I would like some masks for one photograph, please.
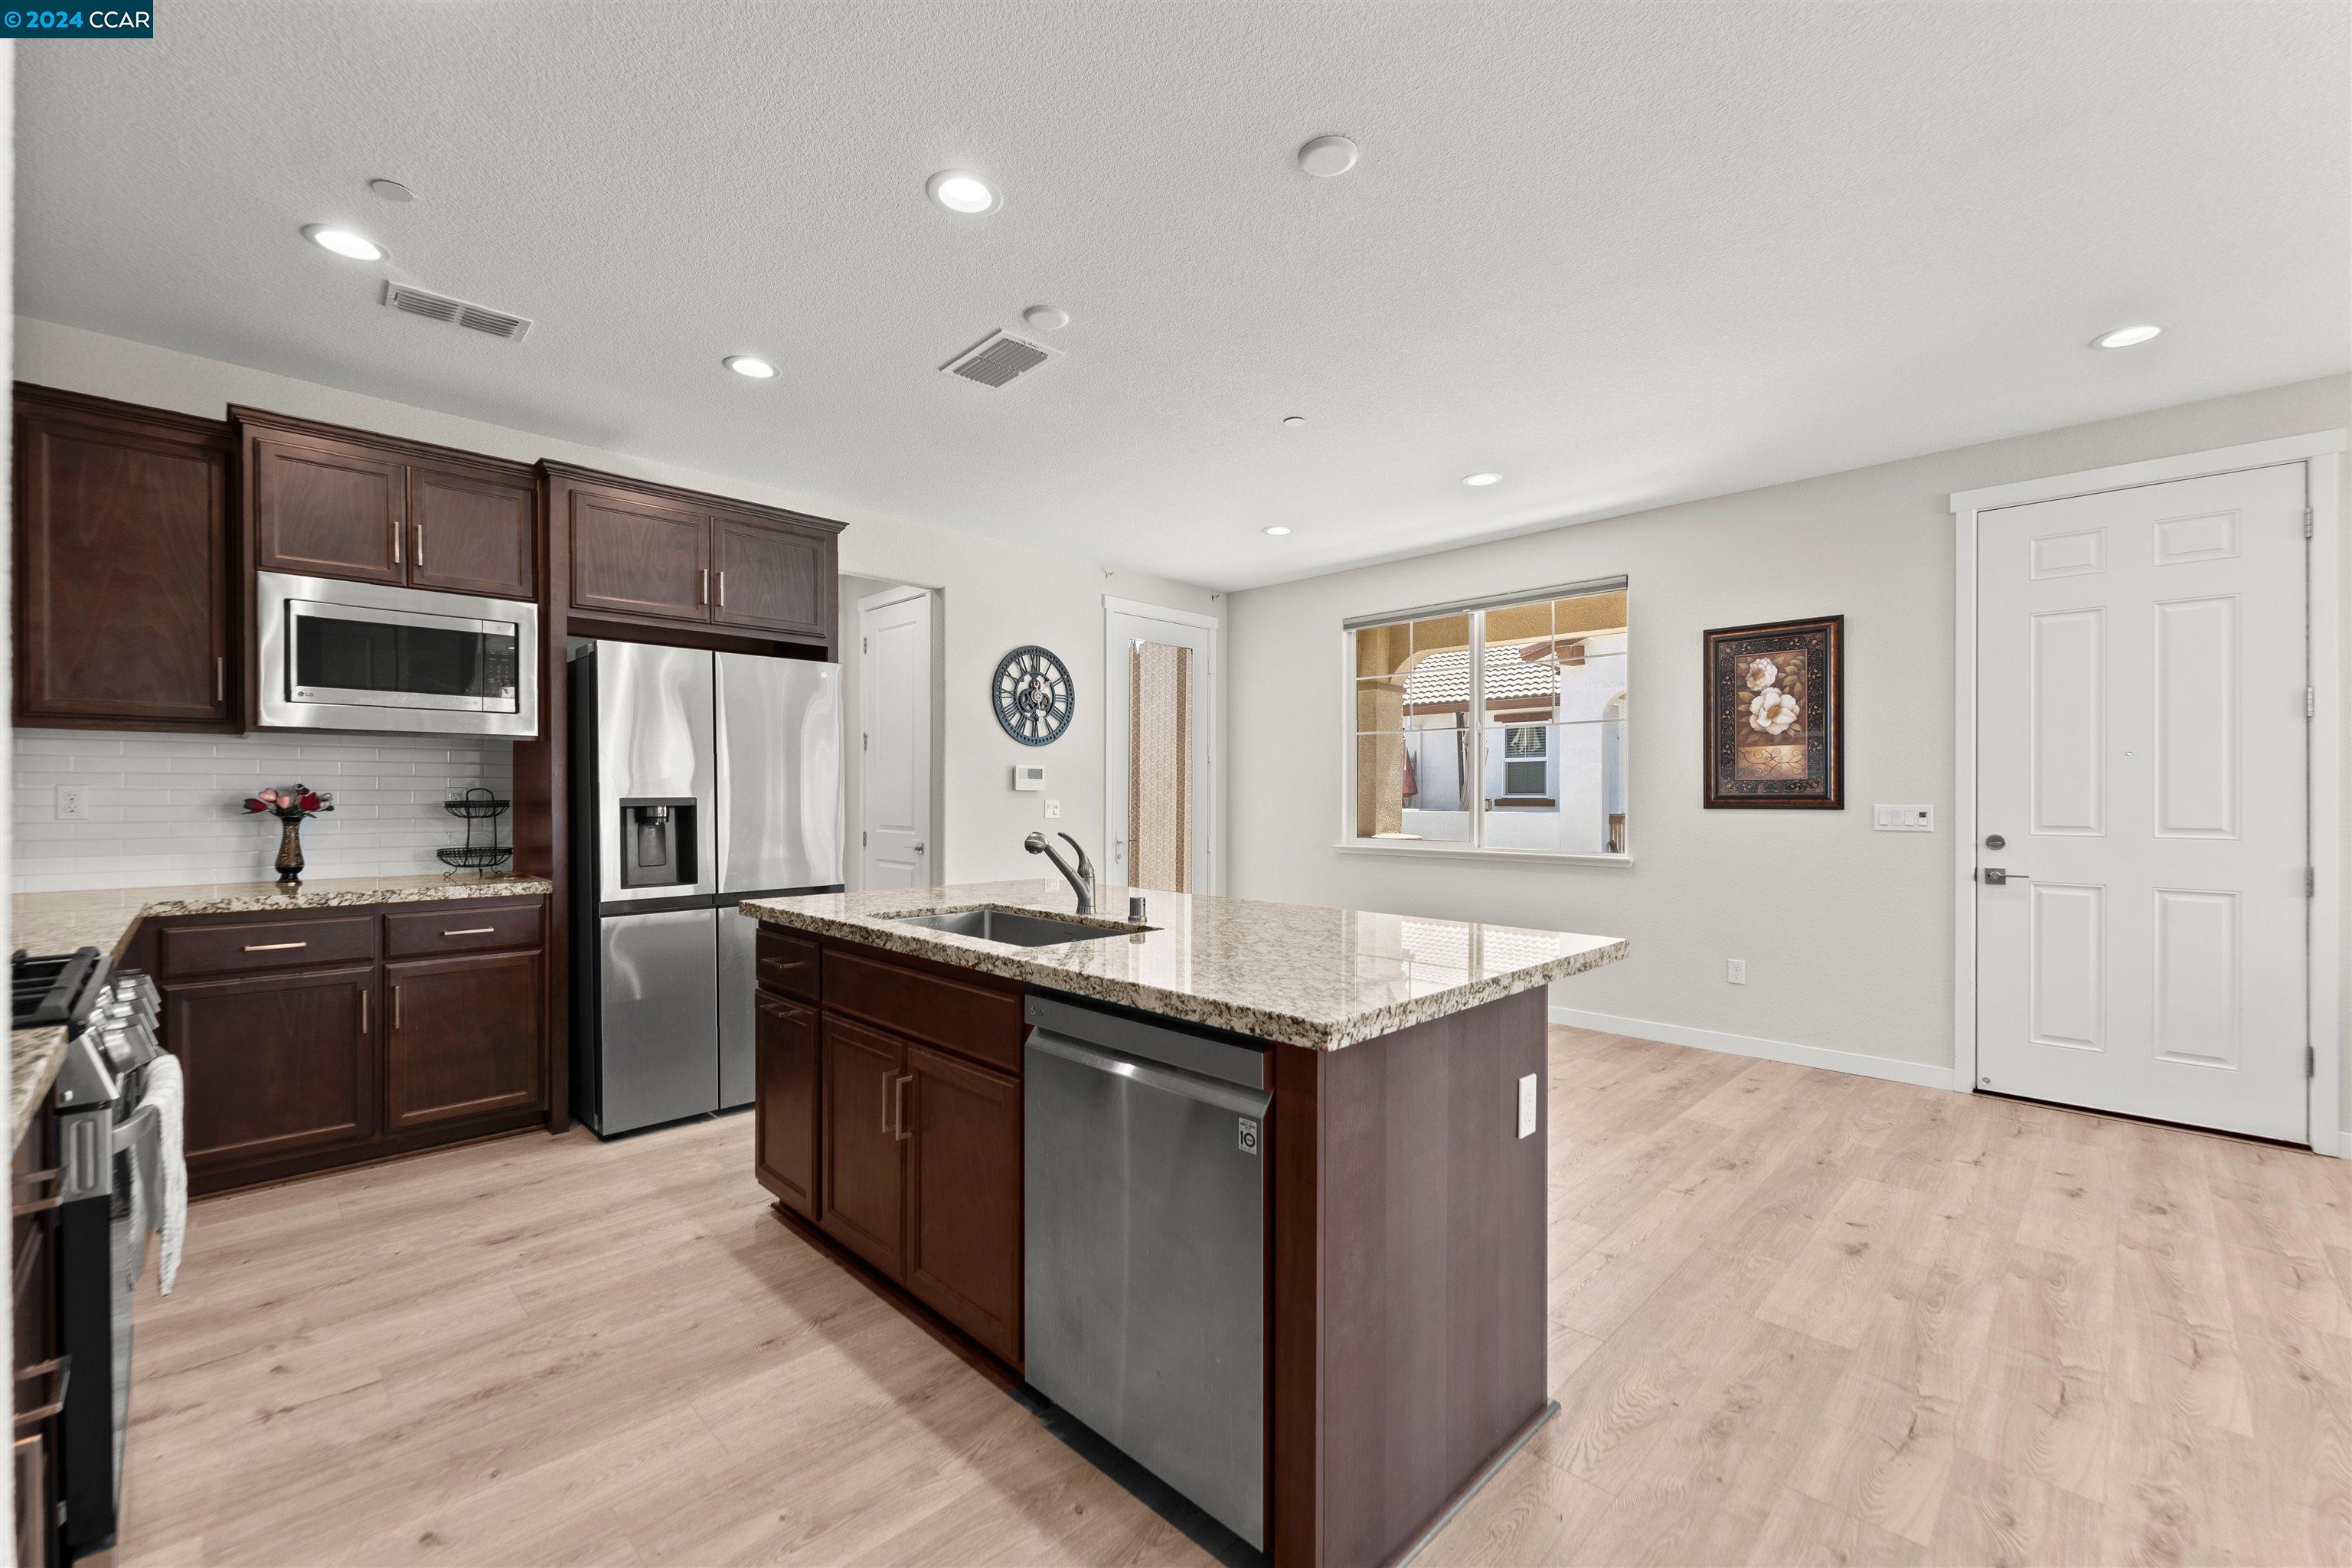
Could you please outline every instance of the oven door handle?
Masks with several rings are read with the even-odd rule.
[[[136,1146],[154,1139],[160,1135],[161,1109],[152,1101],[141,1105],[127,1116],[117,1121],[111,1131],[110,1149],[115,1154],[129,1152]]]

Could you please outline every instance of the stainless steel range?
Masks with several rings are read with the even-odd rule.
[[[58,1532],[63,1559],[69,1562],[112,1546],[117,1528],[131,1357],[131,1305],[148,1233],[130,1205],[131,1163],[138,1161],[148,1180],[160,1180],[160,1123],[154,1106],[141,1106],[146,1069],[162,1053],[156,1037],[159,995],[151,979],[137,971],[115,970],[99,949],[85,947],[70,954],[30,958],[20,951],[12,960],[12,1022],[14,1028],[64,1027],[68,1033],[68,1052],[57,1079],[58,1162],[57,1215],[59,1407]]]

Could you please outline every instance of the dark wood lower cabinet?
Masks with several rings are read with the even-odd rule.
[[[154,922],[135,935],[128,962],[157,972],[163,997],[163,1042],[182,1062],[186,1075],[186,1149],[192,1194],[204,1194],[542,1124],[551,1091],[545,1016],[544,911],[541,900],[513,898],[194,918]]]
[[[386,1126],[397,1130],[541,1103],[541,957],[536,951],[394,962],[384,968],[385,1008],[388,1023]]]
[[[894,1037],[828,1016],[822,1024],[823,1227],[892,1279],[903,1279],[907,1158],[903,1115],[907,1046]]]
[[[821,1218],[818,1181],[820,1052],[817,1016],[812,1009],[763,994],[757,998],[755,1119],[756,1171],[761,1182],[784,1204],[811,1221]]]
[[[377,1131],[378,1080],[376,970],[370,964],[300,973],[245,975],[163,986],[166,1043],[183,1063],[190,1088],[185,1111],[185,1150],[193,1186],[220,1170],[274,1157],[361,1142]]]
[[[1023,1229],[1022,1089],[1018,1079],[919,1046],[906,1047],[908,1155],[905,1283],[910,1290],[1007,1361],[1018,1362],[1022,1352]]]

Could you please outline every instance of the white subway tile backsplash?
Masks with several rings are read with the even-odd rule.
[[[453,745],[444,737],[336,736],[308,742],[280,734],[215,738],[19,730],[14,737],[13,889],[36,891],[268,879],[279,838],[276,820],[244,813],[241,800],[261,788],[301,783],[334,795],[336,810],[306,822],[302,834],[308,874],[318,876],[409,875],[441,870],[435,849],[464,842],[465,825],[441,809],[442,800],[474,785],[509,795],[512,784],[511,745],[502,742]],[[62,784],[89,788],[88,818],[61,822],[55,816],[55,790]],[[499,820],[500,840],[511,843],[511,821]]]

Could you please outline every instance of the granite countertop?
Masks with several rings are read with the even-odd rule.
[[[289,889],[273,881],[263,881],[19,894],[10,900],[10,946],[35,954],[61,953],[89,945],[118,957],[133,930],[144,919],[224,913],[310,910],[507,896],[542,896],[552,892],[548,879],[516,876],[425,875],[312,879]],[[12,1152],[55,1079],[67,1043],[62,1028],[13,1031],[11,1045]]]
[[[1100,888],[1095,917],[1076,917],[1072,889],[1056,879],[745,900],[742,910],[761,920],[1307,1048],[1334,1050],[1620,960],[1629,952],[1623,938],[1147,889],[1146,931],[1025,949],[895,922],[891,917],[992,906],[1123,928],[1129,889]]]

